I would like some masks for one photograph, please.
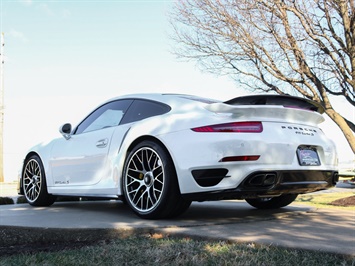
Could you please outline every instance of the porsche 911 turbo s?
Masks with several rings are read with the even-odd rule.
[[[153,219],[170,218],[178,216],[188,209],[192,201],[243,199],[253,206],[261,209],[285,207],[296,199],[297,195],[327,189],[335,185],[338,180],[337,163],[337,155],[334,143],[324,135],[318,124],[324,121],[322,114],[324,110],[321,105],[306,99],[282,95],[258,95],[239,97],[224,102],[190,95],[168,94],[136,94],[114,98],[104,103],[95,109],[75,127],[68,123],[61,126],[59,130],[63,137],[35,146],[25,156],[19,180],[18,192],[33,206],[48,206],[54,203],[57,196],[97,197],[123,200],[140,218]]]

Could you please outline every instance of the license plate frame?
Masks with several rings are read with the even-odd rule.
[[[317,149],[314,147],[305,146],[301,146],[297,148],[297,155],[300,166],[320,166],[321,164],[318,154]]]

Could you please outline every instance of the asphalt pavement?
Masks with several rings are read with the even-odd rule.
[[[85,234],[102,234],[105,230],[118,235],[141,233],[154,233],[163,235],[242,242],[280,246],[301,249],[322,251],[355,256],[355,211],[347,211],[336,209],[318,209],[301,204],[294,203],[287,207],[276,210],[256,210],[243,201],[194,202],[187,212],[178,218],[170,220],[144,220],[139,218],[130,210],[128,206],[119,201],[77,201],[75,202],[57,202],[49,207],[33,207],[27,204],[0,205],[0,229],[19,229],[10,237],[20,239],[23,232],[33,232],[37,235],[46,235],[53,236],[47,232],[58,232],[61,238],[65,232],[74,236],[76,232],[88,232]]]

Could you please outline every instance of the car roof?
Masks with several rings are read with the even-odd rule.
[[[186,103],[191,103],[191,101],[195,101],[195,103],[209,104],[212,103],[220,102],[220,101],[213,99],[206,98],[198,96],[185,94],[163,93],[140,93],[138,94],[129,94],[113,98],[107,101],[108,102],[117,100],[122,99],[139,99],[156,101],[164,103],[173,106]]]

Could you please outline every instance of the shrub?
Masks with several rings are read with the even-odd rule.
[[[8,197],[0,197],[0,205],[13,204],[14,204],[14,202],[12,198]]]
[[[26,196],[21,196],[17,198],[17,204],[20,204],[27,203],[27,201],[25,197]]]

